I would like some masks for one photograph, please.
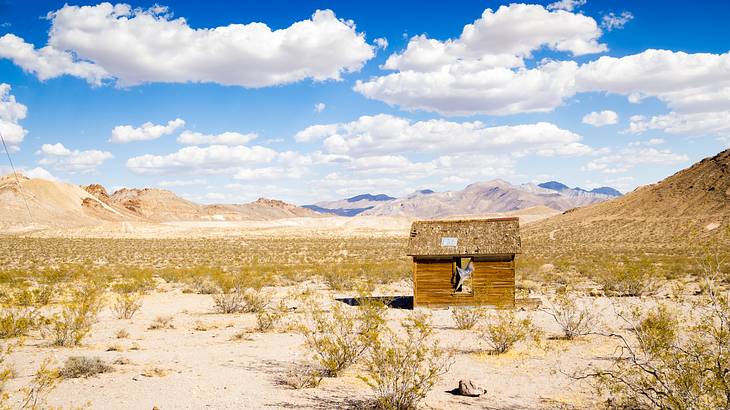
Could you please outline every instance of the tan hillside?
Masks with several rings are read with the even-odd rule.
[[[171,191],[153,188],[135,189],[124,188],[115,192],[110,196],[110,200],[113,204],[148,220],[158,222],[189,220],[198,220],[203,213],[203,207],[199,205],[181,198]]]
[[[689,238],[727,235],[730,218],[730,150],[726,150],[713,157],[705,159],[657,183],[641,187],[630,193],[613,200],[568,211],[562,214],[536,223],[526,228],[522,233],[528,242],[539,243],[546,241],[581,243],[586,245],[616,243],[620,244],[663,245],[681,244]]]
[[[202,205],[183,199],[171,191],[153,188],[135,189],[122,188],[110,195],[104,187],[98,184],[84,186],[19,176],[20,185],[16,182],[15,175],[0,177],[0,228],[7,233],[48,228],[59,229],[101,225],[108,222],[149,222],[218,221],[265,221],[277,219],[299,217],[321,217],[319,213],[281,201],[263,198],[247,204],[226,204]],[[24,198],[28,201],[29,214]]]
[[[114,209],[107,206],[79,186],[70,184],[39,179],[32,179],[19,175],[20,186],[16,180],[15,175],[0,176],[0,226],[5,230],[16,229],[20,227],[60,227],[92,225],[98,223],[98,219],[107,219],[115,215],[119,217]]]

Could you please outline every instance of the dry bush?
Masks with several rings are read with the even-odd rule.
[[[112,308],[118,319],[131,319],[137,311],[138,312],[141,307],[141,300],[142,296],[136,292],[129,293],[117,294]]]
[[[113,371],[113,367],[100,358],[99,357],[75,356],[70,356],[65,362],[59,373],[61,377],[65,379],[78,378],[82,377],[87,378],[99,374]]]
[[[8,362],[8,358],[14,349],[22,344],[22,340],[15,343],[7,344],[0,348],[0,408],[5,409],[15,408],[24,409],[44,409],[49,408],[46,402],[47,397],[57,385],[60,379],[58,370],[51,367],[52,359],[48,358],[43,360],[31,379],[30,383],[20,388],[19,391],[22,395],[19,403],[13,403],[15,407],[11,407],[10,402],[11,396],[5,389],[6,384],[15,377],[11,366]]]
[[[490,313],[486,323],[481,330],[481,336],[489,345],[495,354],[501,354],[507,352],[517,343],[525,340],[529,337],[537,338],[540,334],[533,325],[531,319],[527,317],[522,319],[518,318],[514,311],[510,310],[503,310]]]
[[[294,364],[288,369],[284,378],[283,383],[295,389],[315,388],[320,384],[323,378],[323,374],[322,370],[310,364]]]
[[[646,258],[640,258],[638,259],[628,259],[621,262],[610,264],[606,264],[600,268],[599,274],[594,277],[595,281],[602,286],[605,293],[610,296],[640,296],[652,294],[657,290],[659,276],[656,264],[652,261]]]
[[[60,373],[58,369],[51,368],[52,359],[45,359],[35,373],[29,385],[27,385],[20,389],[23,396],[19,408],[37,410],[51,408],[46,404],[47,397],[55,388],[60,381],[61,377]]]
[[[127,330],[122,328],[123,329],[120,329],[116,332],[115,337],[118,339],[123,339],[128,338],[130,334],[129,333]]]
[[[408,410],[415,409],[437,382],[441,376],[447,372],[452,362],[451,358],[439,345],[439,341],[433,337],[433,330],[428,322],[428,318],[421,314],[413,314],[402,323],[404,334],[399,334],[387,328],[378,338],[364,361],[365,375],[359,376],[375,391],[376,408],[392,410]]]
[[[9,398],[9,394],[5,390],[5,386],[13,378],[13,370],[11,364],[8,363],[8,359],[15,347],[17,347],[18,343],[7,343],[7,344],[0,346],[0,408],[8,408],[7,402]]]
[[[257,320],[256,330],[260,332],[267,332],[275,329],[288,312],[288,308],[282,300],[279,305],[274,308],[264,308],[256,312],[256,322]]]
[[[174,324],[172,323],[173,319],[172,316],[157,316],[152,323],[148,326],[148,330],[172,329],[174,329]]]
[[[353,364],[369,350],[377,339],[385,323],[384,317],[386,309],[384,305],[377,303],[367,303],[352,309],[341,303],[334,303],[329,313],[316,307],[310,307],[308,317],[310,324],[300,326],[299,330],[305,339],[305,345],[312,353],[315,359],[323,369],[327,376],[336,376],[340,372]]]
[[[566,292],[555,295],[548,299],[546,306],[540,309],[552,317],[560,327],[566,339],[571,340],[576,337],[586,335],[594,331],[599,323],[599,316],[595,311],[593,306],[588,304],[580,305]]]
[[[54,292],[52,286],[46,286],[42,288],[30,289],[19,284],[19,288],[11,290],[4,294],[1,301],[0,310],[0,339],[10,338],[24,336],[30,331],[38,328],[43,324],[42,309],[47,306],[51,298],[49,294]]]
[[[483,308],[474,308],[452,307],[451,314],[457,328],[463,330],[468,330],[473,328],[478,322],[484,318],[486,314]]]
[[[3,308],[0,312],[0,339],[19,337],[25,335],[36,326],[36,318],[33,313],[25,309]]]
[[[721,289],[712,279],[708,277],[708,291],[693,304],[691,312],[687,315],[674,311],[662,304],[645,312],[637,308],[618,314],[629,329],[622,333],[609,333],[603,335],[617,341],[619,347],[610,367],[575,376],[579,378],[592,378],[598,388],[610,394],[609,405],[616,408],[709,409],[730,409],[730,291]]]
[[[258,312],[264,309],[268,302],[270,295],[262,291],[262,287],[264,283],[263,277],[250,273],[231,274],[221,271],[215,271],[211,276],[217,285],[216,291],[212,295],[214,305],[216,312],[225,314],[232,313],[253,313]]]
[[[104,287],[96,281],[88,279],[76,288],[72,290],[70,298],[65,302],[60,313],[53,315],[48,322],[47,325],[53,339],[52,343],[57,346],[78,346],[90,331],[93,324],[95,323],[97,316],[103,305]]]

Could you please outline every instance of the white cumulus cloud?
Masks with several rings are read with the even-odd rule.
[[[625,11],[617,15],[613,12],[608,13],[602,17],[601,27],[605,28],[606,30],[611,31],[615,29],[622,29],[628,22],[634,18],[633,14],[627,11]]]
[[[314,111],[318,113],[320,113],[324,111],[326,107],[326,104],[322,102],[321,102],[314,104]]]
[[[583,170],[590,171],[597,171],[608,174],[624,173],[639,165],[645,165],[649,164],[658,165],[671,165],[685,162],[689,159],[687,155],[674,153],[669,150],[661,150],[654,148],[642,148],[630,146],[621,150],[620,152],[599,157],[588,162],[583,168]]]
[[[13,34],[7,34],[0,37],[0,58],[9,59],[25,71],[33,74],[43,81],[64,75],[69,75],[81,78],[94,85],[101,85],[104,80],[110,77],[104,68],[87,61],[80,60],[74,57],[73,53],[50,46],[46,46],[38,49],[32,44],[26,42],[21,38]]]
[[[383,67],[396,72],[356,83],[354,89],[367,97],[405,108],[438,112],[447,115],[467,115],[478,114],[505,115],[523,112],[540,112],[549,111],[560,105],[565,97],[574,94],[575,72],[579,66],[574,61],[542,61],[532,68],[526,68],[525,59],[531,59],[535,51],[547,49],[576,56],[607,51],[607,46],[597,41],[602,33],[596,21],[590,17],[561,10],[550,11],[539,5],[512,4],[495,10],[486,9],[479,20],[466,25],[458,38],[441,41],[422,35],[411,38],[404,51],[390,55]]]
[[[564,10],[570,12],[586,4],[588,0],[561,0],[548,4],[546,8],[549,10]]]
[[[218,172],[250,165],[270,162],[277,157],[277,152],[269,148],[258,146],[249,147],[241,145],[237,146],[212,145],[205,147],[192,146],[183,148],[173,153],[165,155],[156,155],[148,154],[129,158],[126,163],[127,168],[138,174],[158,174],[179,171],[188,172],[192,171],[201,172]]]
[[[285,28],[273,30],[264,23],[256,22],[207,28],[192,28],[184,18],[174,18],[166,7],[156,6],[149,9],[134,8],[126,4],[105,3],[88,6],[67,5],[47,15],[51,25],[47,46],[38,49],[11,33],[0,38],[0,57],[7,58],[43,80],[66,74],[82,78],[93,84],[100,84],[105,78],[115,79],[122,87],[153,82],[173,83],[207,82],[248,87],[263,87],[291,83],[307,79],[318,81],[341,79],[342,73],[358,71],[375,53],[375,46],[368,44],[363,33],[359,33],[352,21],[340,19],[330,10],[317,10],[310,19],[295,22]]]
[[[8,149],[12,152],[18,150],[20,144],[24,139],[27,132],[18,122],[27,116],[27,107],[21,103],[17,102],[15,96],[11,94],[11,85],[4,83],[0,83],[0,132],[4,139]]]
[[[595,127],[600,127],[614,124],[618,123],[619,117],[617,113],[611,110],[605,110],[598,112],[592,112],[585,115],[582,119],[582,123],[591,125]]]
[[[134,141],[144,141],[157,139],[164,135],[168,135],[173,133],[178,129],[185,125],[185,121],[179,118],[167,122],[166,126],[147,122],[138,127],[127,125],[122,125],[114,127],[111,134],[110,142],[117,143],[126,143]]]
[[[357,156],[383,154],[398,154],[412,151],[445,153],[470,152],[477,150],[499,150],[528,153],[532,152],[541,155],[583,155],[593,152],[591,148],[581,143],[581,137],[573,132],[559,128],[553,124],[544,122],[533,124],[489,127],[479,121],[469,122],[453,122],[440,119],[414,122],[404,118],[385,114],[372,116],[362,116],[358,119],[349,123],[323,124],[311,126],[299,132],[295,137],[296,141],[304,142],[323,139],[322,145],[328,153]]]
[[[204,134],[196,132],[186,131],[181,133],[177,140],[178,143],[188,145],[244,145],[258,137],[256,133],[248,133],[244,134],[236,132],[225,132],[218,134]]]
[[[71,150],[59,142],[54,144],[43,144],[40,150],[35,153],[43,157],[37,162],[41,165],[47,165],[52,167],[56,170],[71,172],[89,172],[95,170],[95,168],[102,164],[108,159],[113,158],[113,156],[110,152],[97,150]]]

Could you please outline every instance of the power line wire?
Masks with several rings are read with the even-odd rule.
[[[15,178],[17,185],[18,183],[19,190],[24,201],[29,217],[31,224],[33,220],[31,212],[21,184],[13,163],[10,154],[9,150],[6,145],[5,140],[1,132],[0,133],[0,139],[2,142],[3,147],[5,151]]]

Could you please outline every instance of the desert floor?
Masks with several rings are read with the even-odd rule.
[[[256,320],[253,313],[216,314],[211,295],[183,292],[187,285],[156,277],[156,288],[143,297],[141,309],[131,320],[117,319],[108,305],[100,314],[89,335],[78,348],[52,347],[47,339],[33,334],[9,357],[16,376],[6,387],[6,391],[16,391],[29,383],[40,362],[49,357],[60,367],[69,356],[97,356],[114,366],[114,371],[87,378],[65,379],[49,395],[48,404],[65,408],[87,405],[94,409],[251,408],[363,408],[372,398],[371,389],[358,377],[363,371],[357,364],[337,378],[327,378],[316,388],[294,389],[285,382],[294,365],[311,358],[294,326],[304,315],[299,302],[292,295],[309,290],[324,308],[343,302],[337,299],[356,296],[353,291],[333,291],[320,279],[314,278],[285,286],[264,287],[273,306],[283,300],[290,312],[273,332],[254,331]],[[588,382],[573,379],[569,375],[584,372],[592,365],[607,366],[616,348],[616,343],[602,336],[585,336],[571,341],[560,339],[560,329],[548,314],[535,308],[518,311],[519,317],[529,317],[544,334],[538,342],[520,342],[513,350],[501,355],[493,355],[477,330],[458,330],[449,309],[427,309],[441,346],[453,353],[453,364],[428,395],[424,403],[425,408],[531,409],[536,408],[594,408],[602,399]],[[396,219],[379,231],[369,223],[334,220],[329,225],[320,220],[314,228],[295,221],[285,221],[253,229],[250,223],[244,227],[235,224],[222,231],[205,224],[178,226],[170,223],[161,227],[137,226],[126,231],[115,229],[105,231],[64,233],[63,238],[83,238],[84,243],[95,246],[95,237],[173,238],[183,232],[198,237],[248,235],[254,237],[270,237],[286,242],[288,238],[325,238],[338,244],[337,235],[371,238],[366,242],[376,242],[409,226]],[[588,282],[577,293],[581,303],[591,304],[600,315],[603,329],[620,331],[622,326],[615,312],[632,304],[652,305],[656,298],[612,298],[590,295],[595,285]],[[479,398],[468,398],[452,394],[460,379],[470,379],[488,391]],[[412,296],[408,280],[375,287],[374,295]],[[387,312],[388,326],[396,327],[412,310],[391,308]],[[159,316],[171,316],[173,328],[151,330],[149,325]],[[542,291],[528,291],[523,288],[522,297],[541,298]],[[35,232],[33,237],[54,237],[53,232]],[[122,329],[129,333],[128,337],[118,338],[116,333]],[[556,286],[547,283],[547,293]],[[359,309],[348,304],[345,309]]]
[[[45,340],[28,340],[25,346],[11,356],[19,376],[14,383],[23,385],[45,357],[51,357],[60,364],[69,356],[97,356],[114,365],[115,371],[88,378],[64,380],[49,398],[49,404],[66,407],[86,405],[97,409],[161,408],[346,408],[363,406],[370,395],[368,386],[356,377],[359,371],[356,365],[337,378],[325,378],[320,387],[297,390],[287,386],[285,380],[290,367],[308,357],[299,334],[286,329],[263,333],[254,332],[255,318],[253,314],[214,314],[211,296],[182,293],[182,287],[163,284],[144,298],[142,308],[132,320],[117,320],[110,310],[103,311],[89,338],[79,348],[53,348]],[[432,321],[442,345],[454,351],[454,364],[428,396],[425,405],[432,408],[458,408],[463,407],[497,409],[561,408],[590,408],[594,404],[590,386],[572,379],[566,375],[600,362],[613,351],[614,344],[593,336],[571,341],[558,339],[559,329],[547,314],[537,311],[525,311],[546,334],[542,342],[521,344],[514,350],[502,355],[491,355],[487,346],[479,340],[478,330],[456,330],[448,309],[433,309]],[[473,380],[487,389],[487,394],[477,398],[465,398],[450,393],[458,384],[459,378]],[[328,291],[322,284],[304,283],[298,286],[314,288],[322,300],[337,304],[336,298],[353,295]],[[149,330],[148,326],[157,316],[171,316],[174,329]],[[593,302],[604,311],[605,322],[613,321],[612,308],[607,298],[597,298]],[[403,309],[389,309],[387,317],[390,324],[396,323],[410,312]],[[274,301],[290,294],[293,288],[268,289],[276,294]],[[385,294],[404,294],[404,285],[379,290]],[[120,328],[129,331],[129,338],[118,339],[115,335]],[[287,321],[295,321],[299,315],[296,310],[288,315]],[[233,337],[240,331],[249,332],[241,340]]]

